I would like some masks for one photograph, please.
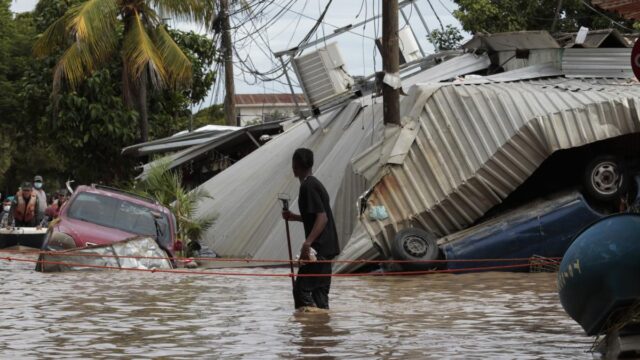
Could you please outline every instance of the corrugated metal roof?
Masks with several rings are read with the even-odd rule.
[[[308,122],[317,130],[312,133],[306,124],[300,123],[268,142],[259,149],[205,183],[201,186],[212,195],[213,199],[206,199],[199,205],[198,214],[219,214],[216,224],[205,236],[205,242],[220,254],[230,256],[245,256],[257,258],[286,258],[286,239],[284,223],[281,217],[281,206],[277,199],[277,193],[288,193],[293,200],[291,204],[292,210],[297,210],[298,181],[293,176],[291,169],[291,156],[296,148],[305,147],[314,150],[314,175],[322,181],[329,194],[337,226],[343,238],[349,238],[357,221],[355,201],[368,185],[362,178],[348,170],[353,155],[364,150],[380,137],[378,129],[382,128],[381,105],[367,98],[362,100],[355,100],[338,109],[322,115],[318,119]],[[290,228],[295,252],[305,239],[301,224],[293,223]]]
[[[144,179],[151,168],[161,161],[168,161],[169,164],[168,169],[173,169],[187,162],[198,158],[223,145],[236,141],[246,136],[250,142],[249,134],[257,133],[266,130],[282,129],[282,122],[272,122],[270,123],[260,124],[248,127],[240,128],[234,131],[218,133],[206,138],[198,140],[196,145],[185,148],[177,152],[143,165],[142,167],[143,171],[136,179]],[[172,150],[177,150],[177,146],[180,142],[173,142],[152,147],[146,146],[147,151],[153,150],[156,147],[160,149],[155,152],[166,152]],[[145,150],[144,146],[140,151]]]
[[[576,33],[570,34],[573,39],[564,46],[568,48],[571,47],[596,48],[603,47],[609,48],[622,47],[628,47],[632,45],[629,40],[624,37],[620,32],[614,29],[602,29],[598,30],[589,30],[583,43],[576,45],[575,40],[577,35]]]
[[[454,78],[458,76],[469,74],[485,69],[490,65],[490,61],[487,55],[464,54],[441,63],[431,68],[427,69],[409,77],[403,81],[403,85],[410,86],[417,83],[437,82]]]
[[[631,68],[631,48],[599,48],[591,49],[572,48],[565,49],[562,59],[562,70],[566,77],[606,77],[629,78],[635,77]]]
[[[122,154],[132,156],[142,156],[170,151],[174,151],[191,146],[206,142],[222,134],[225,134],[240,128],[235,128],[220,130],[197,131],[178,134],[168,137],[154,140],[129,146],[122,149]]]
[[[617,12],[622,16],[628,19],[633,19],[640,20],[640,2],[636,0],[592,0],[592,4],[606,10]]]
[[[354,167],[375,184],[368,200],[369,205],[382,205],[388,210],[389,218],[383,221],[373,221],[361,216],[362,222],[369,233],[380,245],[385,255],[389,255],[389,241],[399,229],[410,226],[418,226],[441,236],[466,228],[493,206],[499,203],[528,178],[547,157],[556,150],[574,147],[612,137],[640,131],[640,87],[634,82],[632,86],[627,80],[573,80],[558,78],[507,83],[416,85],[402,103],[402,117],[406,121],[403,129],[359,158]],[[404,153],[384,149],[406,149]]]
[[[556,40],[546,31],[522,31],[518,32],[510,32],[491,34],[478,34],[462,46],[465,49],[475,50],[478,49],[487,49],[495,51],[503,51],[521,49],[548,49],[560,47]]]
[[[271,94],[236,94],[235,97],[236,105],[267,105],[280,104],[295,105],[294,96],[289,93],[273,93]],[[305,100],[303,94],[295,94],[295,98],[299,102],[297,103],[301,105],[305,104]]]
[[[485,77],[485,79],[492,81],[505,82],[526,80],[539,78],[554,77],[561,76],[562,72],[555,63],[545,63],[543,64],[538,64],[522,68]]]

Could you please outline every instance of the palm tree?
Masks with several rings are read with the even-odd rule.
[[[138,184],[133,190],[140,193],[151,197],[155,199],[160,203],[169,208],[176,217],[178,225],[178,238],[184,244],[183,248],[183,252],[187,249],[190,241],[197,241],[201,240],[205,232],[212,227],[218,214],[214,214],[202,217],[196,217],[197,208],[200,201],[212,197],[206,190],[199,188],[189,191],[182,185],[182,174],[178,171],[171,171],[169,168],[169,162],[160,160],[149,171],[146,178]]]
[[[41,57],[53,55],[61,49],[65,49],[54,69],[53,84],[53,96],[57,95],[65,84],[71,89],[75,89],[84,79],[109,62],[116,56],[121,57],[123,72],[122,86],[125,101],[139,112],[140,118],[139,124],[141,141],[148,140],[147,89],[176,88],[188,86],[192,79],[191,62],[171,37],[163,23],[163,17],[209,24],[215,15],[215,2],[201,0],[87,0],[70,8],[62,17],[57,20],[39,37],[34,46],[35,55]]]

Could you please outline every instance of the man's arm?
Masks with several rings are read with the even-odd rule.
[[[316,214],[316,218],[312,229],[309,235],[303,244],[301,251],[301,260],[309,260],[309,256],[310,248],[311,244],[321,235],[328,222],[327,214],[323,212]]]
[[[282,215],[283,219],[290,221],[295,221],[302,222],[302,218],[301,215],[296,214],[288,210],[284,211],[283,210]]]
[[[12,224],[14,220],[14,213],[17,206],[17,202],[16,201],[12,201],[10,210],[9,211],[9,215],[7,219],[7,227],[10,227]]]

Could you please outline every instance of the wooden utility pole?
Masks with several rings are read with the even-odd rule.
[[[236,118],[235,111],[236,106],[235,99],[235,89],[233,73],[233,49],[230,31],[229,10],[228,0],[220,0],[220,8],[222,31],[222,41],[224,61],[225,83],[225,94],[224,107],[226,122],[227,125],[232,126],[238,126],[240,125]]]
[[[399,50],[398,27],[398,0],[383,0],[382,17],[382,31],[383,64],[384,80],[382,85],[383,95],[383,115],[385,124],[400,124],[399,98],[400,88],[394,89],[389,83],[399,82]]]

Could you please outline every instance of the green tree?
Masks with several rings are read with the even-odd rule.
[[[134,191],[144,194],[153,198],[170,209],[175,216],[178,224],[178,239],[188,248],[189,241],[197,241],[201,239],[204,234],[214,223],[217,216],[215,214],[199,218],[196,217],[197,206],[201,200],[211,197],[207,191],[200,188],[189,190],[184,187],[181,180],[182,176],[179,171],[169,171],[169,163],[161,161],[158,164],[151,168],[146,179],[137,185]]]
[[[453,15],[461,22],[463,29],[472,33],[480,32],[491,33],[528,30],[551,30],[556,14],[558,0],[453,0],[459,6]],[[614,26],[609,18],[623,24],[627,27],[631,27],[634,22],[625,20],[616,14],[602,11],[606,17],[599,14],[590,9],[580,0],[562,0],[557,27],[558,31],[572,32],[578,30],[582,25],[591,29],[608,28]]]
[[[61,48],[65,50],[53,70],[53,95],[58,96],[65,85],[72,90],[77,89],[80,84],[95,71],[104,67],[113,62],[114,57],[119,57],[122,64],[122,92],[127,105],[134,107],[139,114],[139,124],[140,138],[145,142],[148,138],[148,88],[156,89],[188,87],[192,79],[192,63],[171,36],[160,15],[204,23],[208,23],[213,13],[208,1],[188,0],[87,0],[71,7],[57,20],[47,28],[34,45],[34,54],[44,57],[56,54]]]
[[[457,27],[451,25],[447,25],[443,30],[436,29],[432,31],[429,38],[433,43],[439,50],[451,50],[459,48],[463,37],[460,31]]]
[[[0,184],[3,193],[13,193],[21,181],[32,179],[35,174],[35,169],[45,177],[62,169],[64,163],[51,151],[52,147],[47,138],[38,133],[37,124],[30,116],[32,110],[24,106],[21,95],[23,78],[34,62],[31,54],[31,50],[36,33],[33,17],[31,13],[13,15],[10,11],[10,0],[0,0],[0,111],[2,118],[0,125]]]
[[[99,182],[125,187],[133,181],[137,160],[121,156],[120,149],[137,141],[139,113],[125,105],[122,94],[122,63],[115,54],[114,61],[95,71],[73,90],[67,87],[60,89],[55,104],[51,99],[54,69],[63,51],[41,59],[33,59],[32,48],[37,34],[42,32],[82,0],[40,0],[33,12],[12,17],[9,11],[9,0],[0,0],[0,49],[0,105],[3,117],[0,127],[0,188],[3,193],[14,191],[21,181],[31,179],[36,172],[45,176],[46,190],[55,190],[70,178],[81,184]],[[191,62],[193,79],[190,89],[177,91],[169,88],[149,91],[149,113],[150,135],[160,137],[168,136],[188,126],[192,104],[201,102],[212,83],[215,74],[209,69],[211,56],[214,46],[212,41],[201,35],[169,29],[171,35]]]

